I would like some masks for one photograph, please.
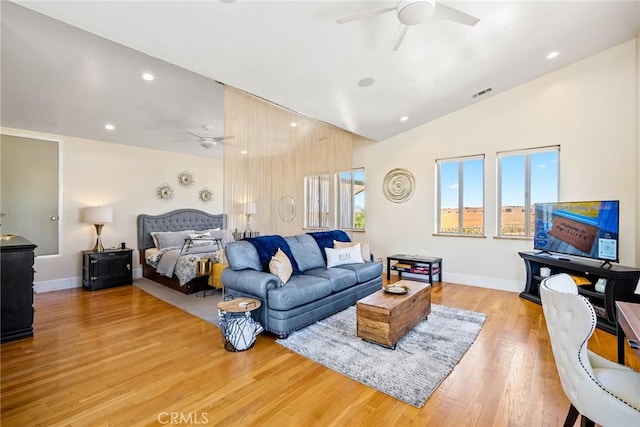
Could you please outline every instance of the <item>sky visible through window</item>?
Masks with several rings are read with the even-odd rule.
[[[458,208],[458,194],[459,190],[458,173],[458,165],[463,165],[464,178],[464,205],[468,207],[483,207],[483,187],[483,159],[477,159],[460,162],[445,162],[440,164],[441,181],[441,208]]]
[[[557,169],[558,151],[551,151],[531,154],[531,191],[532,203],[548,202],[557,200],[558,167]],[[525,155],[520,155],[502,157],[502,206],[524,206]],[[464,207],[483,207],[483,194],[482,187],[484,183],[482,177],[483,168],[482,159],[463,161],[464,167]],[[441,208],[458,208],[458,163],[442,163],[440,168],[441,178]]]

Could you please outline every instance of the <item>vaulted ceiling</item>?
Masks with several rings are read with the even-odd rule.
[[[422,24],[410,27],[397,52],[390,47],[399,23],[395,10],[339,25],[336,19],[378,8],[393,8],[397,2],[359,1],[106,1],[94,2],[30,1],[2,2],[2,125],[219,158],[221,150],[201,148],[196,138],[186,132],[207,133],[201,126],[212,125],[211,134],[223,135],[221,81],[300,113],[350,131],[378,142],[636,37],[640,31],[640,3],[635,1],[447,1],[443,3],[480,19],[474,27],[431,17]],[[155,74],[152,82],[140,79],[143,71]],[[103,129],[107,122],[115,125],[113,132]],[[555,58],[547,59],[548,53],[559,52]]]

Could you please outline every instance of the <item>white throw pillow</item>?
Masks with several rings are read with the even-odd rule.
[[[370,242],[359,242],[361,249],[361,255],[364,262],[370,261],[371,257]],[[354,246],[359,243],[355,242],[344,242],[333,240],[334,248],[342,248]]]
[[[356,243],[355,245],[344,248],[325,248],[325,251],[327,259],[327,267],[330,268],[336,266],[347,264],[364,263],[361,253],[361,247],[359,243]]]
[[[293,272],[292,265],[289,259],[285,253],[279,248],[275,255],[272,258],[269,264],[269,269],[271,273],[279,277],[283,284],[283,285],[287,283]]]

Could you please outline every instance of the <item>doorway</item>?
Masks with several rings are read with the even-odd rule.
[[[12,234],[22,236],[38,246],[35,251],[36,256],[45,255],[57,255],[59,251],[58,237],[59,231],[59,142],[12,135],[0,134],[0,231],[2,235]]]

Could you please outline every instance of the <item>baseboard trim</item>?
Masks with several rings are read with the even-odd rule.
[[[68,289],[77,288],[82,286],[82,278],[78,276],[78,277],[65,278],[46,281],[34,282],[34,289],[35,293],[42,293],[55,291]]]
[[[524,283],[516,281],[498,278],[452,273],[445,271],[443,275],[446,282],[451,283],[497,290],[521,293],[524,289]],[[428,276],[424,275],[417,275],[409,273],[403,273],[401,277],[408,279],[415,278],[421,280],[428,280]],[[397,276],[397,273],[392,272],[392,276]]]
[[[67,278],[44,281],[40,281],[34,282],[34,293],[41,293],[77,288],[82,287],[82,279],[81,275],[76,277],[71,277]],[[133,269],[133,277],[134,279],[142,277],[142,272],[141,267]]]

